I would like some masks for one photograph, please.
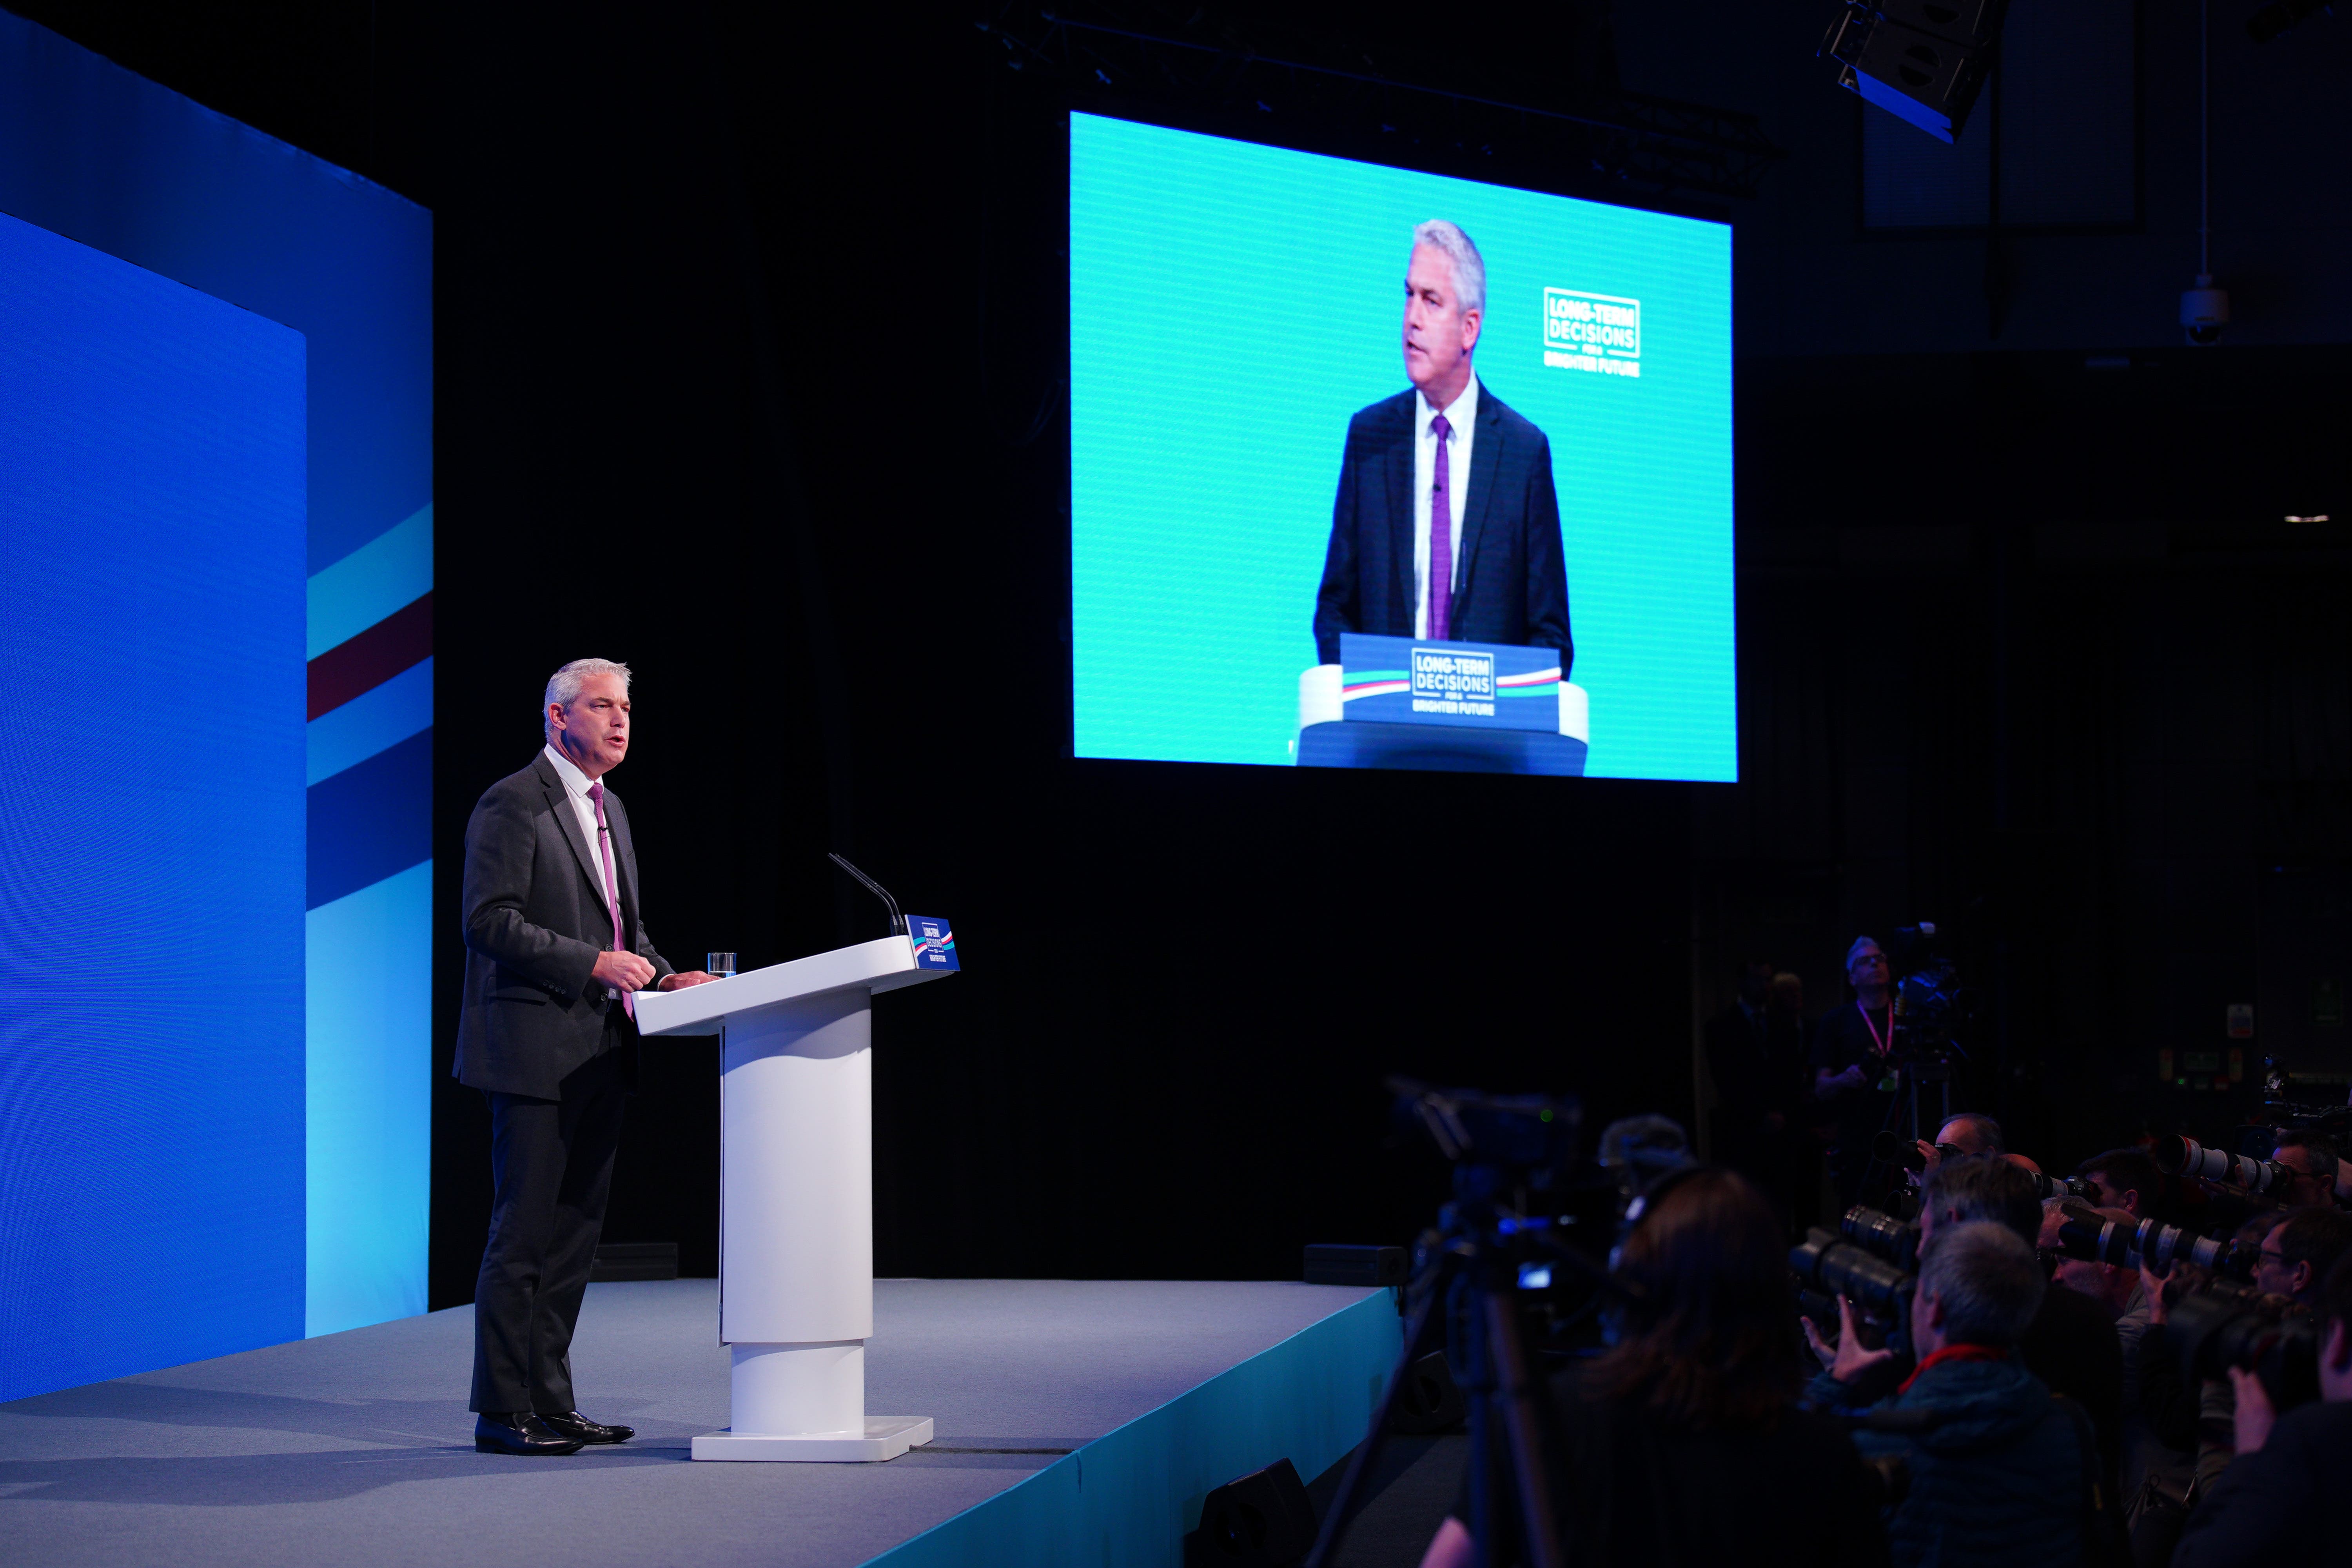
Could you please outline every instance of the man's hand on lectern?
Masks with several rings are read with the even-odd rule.
[[[719,977],[706,972],[675,973],[663,978],[657,988],[663,991],[671,991],[713,982]]]
[[[637,953],[606,949],[599,953],[592,972],[591,982],[625,992],[643,990],[653,981],[656,972],[653,963]]]

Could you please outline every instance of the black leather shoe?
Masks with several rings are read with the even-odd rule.
[[[553,1431],[531,1412],[506,1413],[483,1412],[478,1419],[475,1443],[478,1452],[526,1456],[562,1456],[577,1453],[583,1446],[583,1439]]]
[[[557,1414],[537,1413],[534,1419],[558,1436],[573,1441],[578,1445],[619,1444],[635,1436],[634,1428],[625,1426],[608,1426],[593,1422],[576,1411]]]

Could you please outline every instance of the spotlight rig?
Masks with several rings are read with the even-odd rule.
[[[1948,143],[1957,141],[1993,63],[2008,0],[1849,0],[1825,37],[1821,51],[1841,64],[1840,85]]]

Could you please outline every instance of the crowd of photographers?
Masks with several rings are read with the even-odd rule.
[[[1656,1181],[1633,1209],[1612,1268],[1628,1287],[1607,1349],[1556,1377],[1559,1561],[1618,1563],[1789,1561],[1858,1563],[2296,1568],[2352,1559],[2352,1539],[2328,1490],[2352,1458],[2352,1215],[2338,1205],[2352,1179],[2331,1140],[2314,1131],[2280,1132],[2267,1160],[2222,1155],[2181,1139],[2101,1154],[2058,1178],[2009,1148],[1989,1117],[1957,1116],[1929,1142],[1886,1150],[1907,1176],[1855,1189],[1877,1199],[1789,1253],[1780,1213],[1761,1184],[1728,1168],[1696,1165]],[[1482,1560],[1464,1518],[1449,1518],[1423,1561],[1438,1568]],[[1531,1561],[1511,1535],[1485,1562]]]

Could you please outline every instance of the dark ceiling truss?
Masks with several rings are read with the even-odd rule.
[[[1078,108],[1096,99],[1162,100],[1354,126],[1404,137],[1411,143],[1495,157],[1521,165],[1550,166],[1587,182],[1595,176],[1655,195],[1681,193],[1752,199],[1767,170],[1787,155],[1765,136],[1755,116],[1621,90],[1611,90],[1572,109],[1541,108],[1392,79],[1377,74],[1276,58],[1235,43],[1177,37],[1039,11],[1023,23],[1009,6],[1007,16],[978,25],[1001,41],[1008,67],[1060,78]]]

